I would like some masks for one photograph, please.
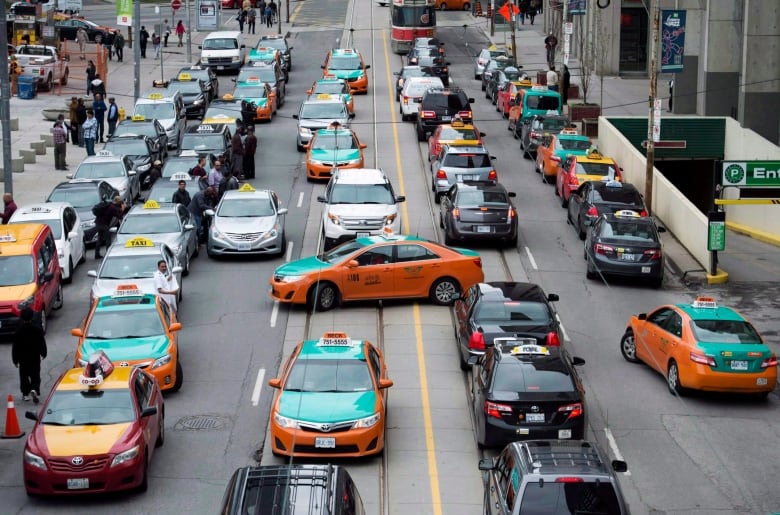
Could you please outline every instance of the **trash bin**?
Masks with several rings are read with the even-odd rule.
[[[23,99],[32,99],[35,97],[37,88],[37,82],[35,77],[27,75],[22,75],[17,78],[17,82],[18,98]]]

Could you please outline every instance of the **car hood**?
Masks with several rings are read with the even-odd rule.
[[[24,285],[6,286],[0,287],[0,305],[5,304],[14,304],[27,298],[33,295],[36,289],[36,284],[34,283],[22,284]]]
[[[352,160],[359,159],[360,155],[359,149],[340,149],[336,150],[320,149],[312,149],[311,154],[311,159],[328,162]]]
[[[141,338],[120,338],[107,340],[95,339],[85,339],[81,347],[81,352],[82,356],[88,356],[99,350],[103,350],[113,362],[141,360],[144,359],[156,359],[163,356],[168,353],[169,343],[167,336],[163,335]]]
[[[132,423],[119,423],[120,424],[72,426],[60,426],[39,424],[31,436],[36,446],[40,449],[48,449],[49,456],[88,456],[108,453],[131,427]]]
[[[276,220],[276,216],[269,216],[265,217],[216,217],[214,225],[219,231],[223,232],[240,234],[253,233],[264,233],[269,231],[274,227]]]
[[[355,79],[360,77],[364,74],[363,70],[328,70],[328,73],[331,74],[340,79]]]
[[[301,275],[331,268],[333,265],[320,260],[315,256],[310,256],[281,265],[275,270],[274,275],[293,276]]]
[[[173,233],[146,234],[144,236],[150,239],[155,243],[164,243],[173,249],[179,245],[181,241],[181,233],[177,232]],[[138,234],[117,234],[115,242],[122,244],[133,238],[138,237]]]
[[[280,396],[279,403],[279,414],[286,417],[295,419],[321,423],[336,423],[368,417],[375,413],[376,403],[376,393],[372,391],[356,392],[339,392],[335,393],[325,392],[314,393],[310,392],[295,392],[283,391]]]
[[[340,216],[357,217],[363,216],[368,217],[375,217],[386,216],[397,212],[397,208],[396,204],[333,204],[327,206],[327,212]]]

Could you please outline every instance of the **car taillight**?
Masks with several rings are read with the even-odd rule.
[[[409,99],[409,97],[408,96],[404,96],[403,99],[403,103],[404,105],[408,105]]]
[[[541,133],[533,131],[530,132],[530,137],[533,138],[541,138]]]
[[[622,174],[619,167],[615,163],[615,171],[616,169],[615,175],[615,179],[618,181],[622,182]]]
[[[642,210],[640,213],[641,218],[642,217],[644,217],[648,216],[648,212],[646,210]]]
[[[575,483],[584,482],[583,478],[577,477],[563,476],[565,477],[557,477],[554,482],[561,483]]]
[[[479,59],[478,60],[479,65],[484,66],[486,64],[486,60],[481,58]]]
[[[473,262],[477,267],[482,268],[482,263],[481,258],[475,258],[474,257]]]
[[[488,180],[492,180],[493,181],[497,180],[497,171],[495,170],[491,170],[488,174]]]
[[[448,69],[447,68],[443,68],[442,71],[442,73],[446,73],[444,74],[448,73]]]
[[[595,245],[594,243],[594,252],[598,254],[606,255],[608,253],[614,253],[614,249],[612,246],[606,245],[600,243],[596,243]]]
[[[494,403],[489,401],[485,401],[484,408],[485,414],[489,417],[497,418],[501,419],[503,413],[511,414],[512,410],[510,406],[507,406],[502,404]]]
[[[558,156],[551,156],[550,159],[551,161],[559,163],[561,162],[561,158]]]
[[[439,169],[436,174],[436,178],[439,179],[445,179],[446,181],[447,177],[446,172],[441,169]]]
[[[420,113],[420,117],[423,118],[436,118],[436,113],[433,111],[423,111]]]
[[[557,333],[555,332],[551,332],[547,334],[545,344],[548,346],[554,346],[559,347],[560,345],[560,340]]]
[[[39,70],[39,75],[43,76],[45,74],[45,70],[46,69],[42,68],[40,69]]]
[[[459,117],[463,119],[467,118],[470,119],[472,118],[472,112],[470,111],[459,111],[458,114]]]
[[[460,213],[459,208],[454,208],[452,212],[453,217],[457,220],[459,220],[460,216]]]
[[[471,334],[468,346],[470,350],[485,351],[484,337],[483,333],[476,331]]]
[[[769,358],[767,358],[762,362],[761,367],[762,368],[776,367],[778,364],[777,357],[773,355]]]
[[[649,257],[650,260],[658,260],[662,257],[662,253],[660,249],[649,249],[651,250],[646,250],[644,251],[644,255]]]
[[[508,221],[511,221],[515,216],[516,218],[516,212],[514,208],[510,207],[508,210],[507,217],[508,217]]]
[[[583,415],[583,409],[581,403],[575,403],[563,406],[558,409],[558,412],[563,412],[568,413],[568,417],[569,419],[577,417]]]
[[[586,215],[595,217],[598,216],[598,210],[594,207],[592,206],[587,210]]]
[[[577,189],[575,188],[579,186],[579,181],[576,175],[577,174],[571,174],[568,179],[568,183],[571,187]]]
[[[696,363],[707,365],[714,367],[718,367],[713,357],[711,356],[690,352],[690,359]]]

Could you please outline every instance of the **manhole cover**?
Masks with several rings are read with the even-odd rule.
[[[225,420],[218,416],[200,415],[182,417],[176,424],[174,428],[176,430],[216,430],[221,429],[226,425]]]

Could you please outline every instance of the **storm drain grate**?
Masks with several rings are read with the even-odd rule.
[[[176,424],[174,428],[176,430],[215,430],[222,429],[225,425],[225,421],[220,417],[204,415],[182,417]]]

